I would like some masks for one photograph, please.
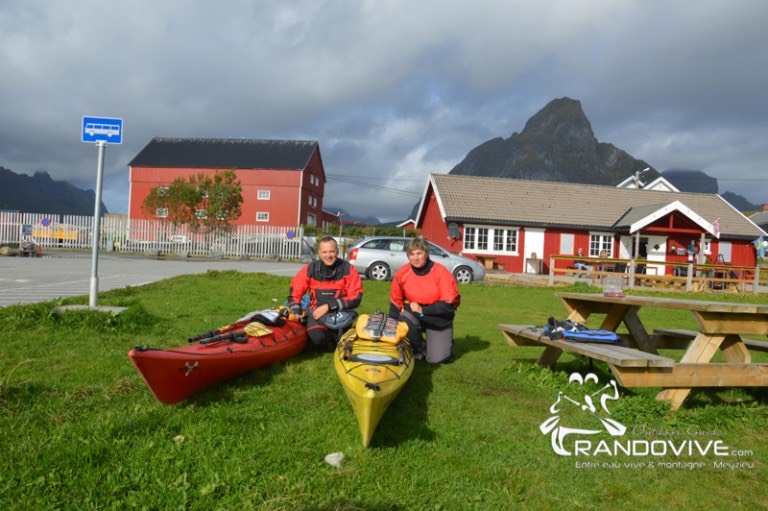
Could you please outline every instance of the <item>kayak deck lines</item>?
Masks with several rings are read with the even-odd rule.
[[[201,390],[255,369],[295,356],[303,350],[307,340],[306,328],[299,322],[288,319],[269,326],[262,335],[248,335],[255,330],[247,329],[250,319],[257,315],[250,315],[240,322],[190,338],[188,345],[168,348],[155,348],[147,346],[137,346],[128,353],[129,358],[157,399],[166,404],[172,404],[186,399]]]
[[[386,410],[402,389],[414,370],[414,358],[410,342],[404,337],[397,341],[387,342],[359,337],[357,331],[353,328],[343,335],[334,353],[334,364],[339,379],[357,418],[364,447],[368,446],[375,430]]]

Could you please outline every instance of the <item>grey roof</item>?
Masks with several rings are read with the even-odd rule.
[[[248,139],[207,139],[185,138],[164,138],[156,137],[130,162],[129,166],[182,168],[205,168],[276,169],[304,169],[318,146],[317,141],[252,140]]]
[[[432,174],[431,178],[442,205],[446,221],[511,224],[525,226],[577,228],[618,232],[630,224],[629,219],[640,219],[675,201],[680,202],[710,223],[720,219],[721,236],[753,239],[765,233],[719,195],[618,188],[607,186],[441,174]]]
[[[750,220],[759,226],[768,225],[768,211],[760,211],[749,216]]]
[[[651,215],[668,204],[668,203],[653,204],[634,206],[628,209],[622,217],[615,222],[614,226],[618,228],[627,228],[633,224]]]

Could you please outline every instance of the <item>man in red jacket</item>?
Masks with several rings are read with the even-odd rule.
[[[301,314],[301,298],[309,292],[310,302],[307,312],[307,323],[308,337],[311,343],[321,349],[333,349],[346,328],[351,325],[345,325],[345,319],[357,317],[354,309],[360,305],[363,295],[362,281],[356,269],[346,261],[339,258],[339,249],[336,240],[331,237],[324,237],[318,243],[318,260],[309,263],[300,269],[291,282],[288,299],[288,305],[292,313]],[[337,325],[332,322],[337,319],[342,319],[342,323]],[[329,328],[329,324],[335,325],[333,329]]]
[[[443,265],[430,260],[427,243],[421,238],[415,238],[407,243],[405,249],[410,263],[400,267],[394,276],[390,291],[390,316],[408,324],[409,328],[408,337],[417,356],[426,351],[426,360],[430,363],[448,363],[453,355],[453,322],[456,310],[460,303],[460,296],[455,278]],[[422,331],[426,331],[426,347],[422,335]]]

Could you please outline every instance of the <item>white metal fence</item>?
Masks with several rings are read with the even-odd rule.
[[[221,230],[194,230],[185,225],[175,225],[159,220],[132,220],[122,216],[104,216],[100,222],[99,250],[192,256],[225,257],[298,260],[311,254],[311,247],[304,235],[302,226],[286,227],[255,225],[237,225]],[[24,225],[27,233],[31,230],[32,240],[44,250],[48,248],[71,249],[92,249],[91,239],[93,227],[93,216],[85,216],[8,212],[0,211],[0,245],[18,246]]]

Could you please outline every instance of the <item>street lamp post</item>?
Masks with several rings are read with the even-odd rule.
[[[640,175],[644,173],[649,170],[650,170],[650,167],[648,167],[641,171],[636,171],[634,175],[634,179],[635,185],[637,189],[641,189],[645,184],[640,180]]]

